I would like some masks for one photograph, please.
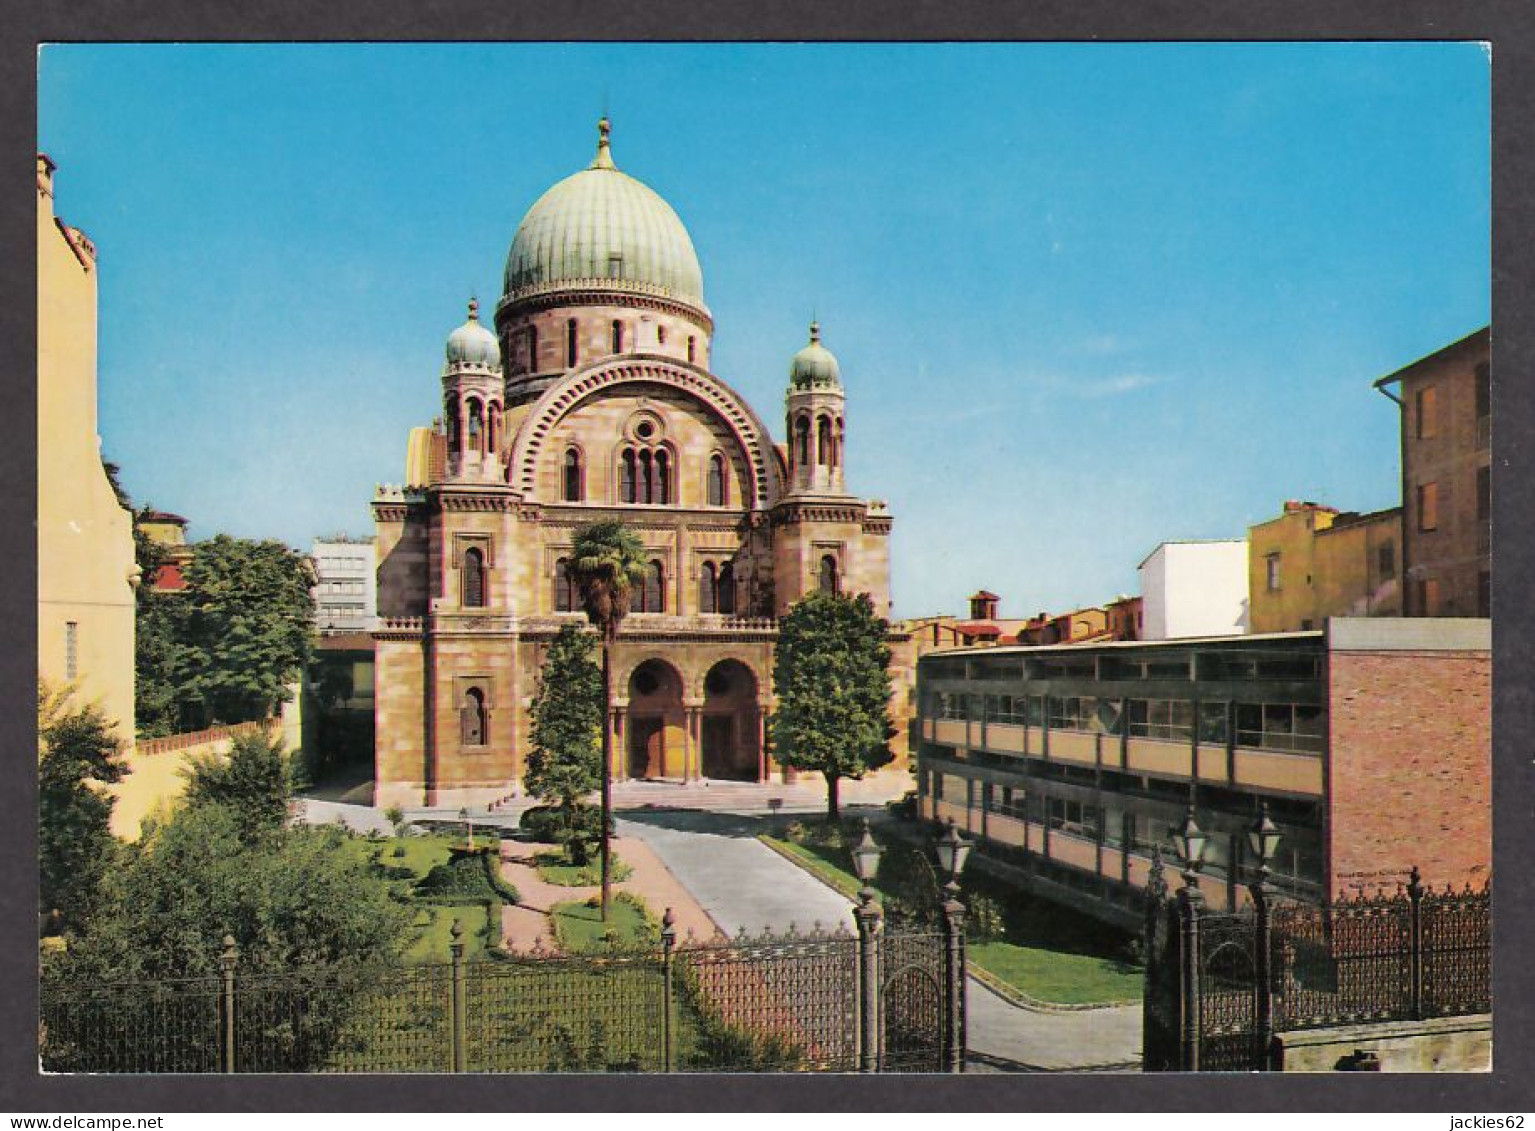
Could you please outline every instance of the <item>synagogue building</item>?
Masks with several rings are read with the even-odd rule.
[[[376,804],[448,804],[502,794],[522,776],[528,748],[529,712],[545,651],[562,625],[586,623],[567,569],[576,530],[599,520],[620,519],[643,539],[649,562],[614,656],[614,777],[764,781],[776,771],[765,740],[777,620],[812,590],[869,594],[879,615],[889,616],[889,514],[883,504],[850,494],[845,473],[845,394],[837,361],[812,323],[807,344],[792,356],[784,402],[785,443],[775,442],[764,419],[711,366],[712,321],[692,240],[675,212],[659,195],[615,165],[605,118],[592,164],[554,185],[528,209],[510,244],[502,296],[488,321],[471,301],[467,320],[447,338],[439,421],[410,433],[404,484],[379,488],[373,502],[377,571]]]

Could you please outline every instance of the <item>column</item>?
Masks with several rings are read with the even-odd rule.
[[[766,708],[759,702],[756,717],[756,726],[758,750],[758,783],[768,782],[769,773],[766,746]]]
[[[610,707],[611,731],[611,757],[610,772],[614,781],[621,781],[626,779],[627,758],[625,756],[624,742],[625,728],[624,724],[627,702],[615,700]]]
[[[684,700],[684,723],[685,741],[683,779],[684,783],[701,778],[701,700],[689,698]]]

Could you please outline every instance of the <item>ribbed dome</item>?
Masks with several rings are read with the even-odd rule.
[[[834,355],[820,344],[820,330],[818,322],[812,322],[810,329],[810,343],[793,356],[790,371],[791,386],[799,387],[832,386],[840,385],[840,367]]]
[[[445,351],[448,366],[469,365],[494,369],[500,366],[500,348],[495,335],[478,321],[478,302],[471,298],[468,309],[468,320],[452,332],[447,339]]]
[[[614,167],[609,148],[609,123],[605,118],[599,123],[600,145],[591,166],[557,183],[535,202],[520,223],[509,251],[505,275],[505,292],[508,297],[567,284],[599,285],[662,294],[698,306],[703,306],[702,274],[690,237],[673,209],[653,190]]]

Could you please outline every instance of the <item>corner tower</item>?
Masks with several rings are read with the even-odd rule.
[[[503,441],[504,387],[500,350],[496,337],[478,321],[478,302],[472,298],[468,305],[468,320],[449,335],[445,350],[446,359],[442,377],[447,480],[454,481],[496,481],[502,478],[499,456]]]
[[[789,452],[789,493],[794,494],[842,495],[846,493],[842,457],[844,432],[845,396],[840,380],[840,367],[834,355],[821,344],[819,322],[810,324],[810,341],[791,361],[790,383],[786,397],[786,424]]]

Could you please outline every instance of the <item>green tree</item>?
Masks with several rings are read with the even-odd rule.
[[[585,798],[601,784],[601,734],[604,720],[602,702],[602,671],[593,660],[593,641],[590,635],[573,624],[561,627],[545,658],[531,712],[530,746],[524,780],[527,789],[542,801],[558,806],[565,843],[575,862],[584,854],[577,833],[591,823],[584,820]]]
[[[205,754],[194,758],[184,772],[187,782],[185,797],[189,804],[221,804],[229,807],[237,814],[245,839],[257,838],[281,828],[286,822],[291,789],[291,776],[281,737],[255,733],[240,735],[234,738],[228,755]]]
[[[288,696],[288,686],[297,679],[313,650],[314,608],[310,592],[314,579],[309,559],[279,542],[236,539],[222,535],[196,545],[185,573],[185,624],[172,664],[180,724],[195,727],[260,719],[275,713]]]
[[[607,921],[611,902],[611,698],[611,653],[623,620],[629,612],[633,588],[643,584],[646,565],[644,546],[637,535],[620,521],[606,520],[583,527],[575,531],[569,571],[581,595],[583,606],[590,622],[598,629],[602,642],[601,694],[602,698],[601,803],[601,916]]]
[[[252,975],[284,975],[249,989],[245,997],[241,1067],[302,1071],[322,1068],[350,1017],[368,995],[388,987],[388,974],[378,968],[398,962],[412,934],[410,912],[391,895],[389,881],[370,867],[364,856],[347,850],[345,833],[335,828],[285,827],[250,841],[237,808],[217,803],[186,805],[125,850],[123,862],[103,882],[101,904],[93,929],[44,967],[44,1000],[112,983],[216,978],[221,939],[228,933],[238,946],[238,971],[248,988]],[[167,1010],[140,986],[100,998],[96,1011],[45,1011],[48,1041],[43,1050],[44,1065],[57,1070],[111,1070],[127,1061],[135,1071],[162,1070],[154,1057],[177,1054],[178,1045],[204,1041],[216,1023],[216,993],[187,998],[183,1011]]]
[[[102,879],[109,871],[119,846],[108,828],[115,800],[101,787],[120,781],[127,771],[121,757],[121,744],[98,706],[73,707],[65,694],[55,693],[40,682],[38,695],[39,761],[39,912],[54,913],[60,926],[74,931],[87,928],[97,907]]]
[[[865,593],[855,597],[817,592],[798,602],[780,624],[772,679],[779,705],[771,720],[776,759],[794,769],[822,772],[828,787],[828,817],[835,821],[839,816],[839,781],[844,778],[857,779],[892,760],[888,742],[895,732],[888,714],[891,691],[887,622],[876,616],[872,602]]]

